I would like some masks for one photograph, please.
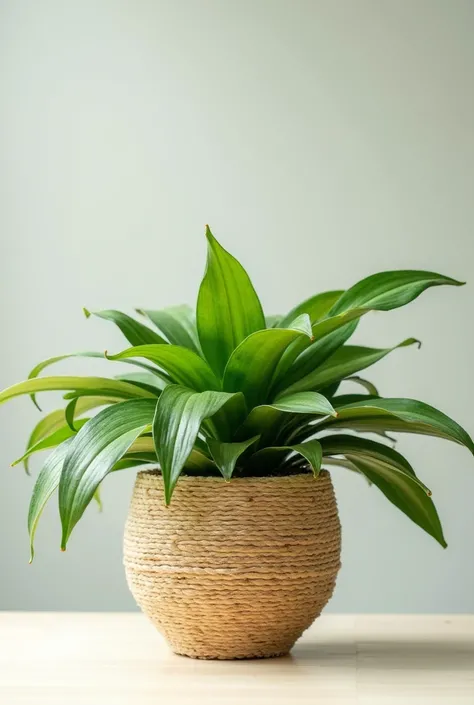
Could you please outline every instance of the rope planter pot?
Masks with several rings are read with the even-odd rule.
[[[340,564],[340,524],[330,475],[324,471],[315,479],[311,474],[237,478],[228,483],[217,477],[182,476],[175,490],[171,505],[165,507],[161,474],[157,471],[138,473],[125,532],[124,559],[128,584],[138,604],[177,653],[197,658],[226,659],[269,657],[287,653],[302,633],[320,613],[332,594]]]

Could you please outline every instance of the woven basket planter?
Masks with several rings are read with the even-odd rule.
[[[176,487],[170,507],[164,505],[162,480],[159,472],[140,472],[137,477],[125,532],[124,559],[128,584],[139,606],[165,637],[176,653],[198,658],[225,659],[268,657],[287,653],[302,633],[320,613],[332,594],[340,564],[340,525],[331,479],[326,471],[316,479],[308,474],[278,477],[259,477],[236,479],[228,482],[216,477],[182,476]]]

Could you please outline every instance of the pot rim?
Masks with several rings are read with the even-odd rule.
[[[314,480],[330,478],[330,472],[326,469],[322,469],[316,477],[309,468],[307,471],[287,473],[283,474],[269,474],[258,476],[258,475],[242,477],[233,477],[227,481],[222,476],[212,475],[207,475],[181,474],[178,481],[178,485],[183,482],[198,481],[208,482],[213,481],[220,484],[229,485],[234,483],[245,484],[252,482],[277,482],[282,481],[308,478]],[[158,479],[162,479],[161,469],[158,468],[138,471],[137,476],[150,477]]]

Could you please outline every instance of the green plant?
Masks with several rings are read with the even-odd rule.
[[[224,477],[312,471],[316,477],[323,464],[342,466],[365,476],[397,507],[445,547],[440,519],[428,491],[407,460],[389,445],[351,433],[367,432],[388,439],[387,432],[405,432],[438,436],[462,444],[474,453],[472,438],[454,421],[428,404],[410,399],[382,398],[373,384],[355,374],[381,359],[396,348],[419,343],[412,337],[391,348],[378,349],[346,345],[361,317],[371,310],[387,311],[409,303],[429,287],[447,284],[458,286],[463,283],[435,273],[420,271],[392,271],[372,275],[345,291],[330,291],[314,295],[283,316],[266,317],[249,277],[238,261],[222,248],[207,227],[208,253],[207,268],[199,290],[196,314],[186,305],[160,310],[137,310],[156,330],[116,310],[91,313],[116,324],[132,346],[116,354],[104,353],[108,360],[130,363],[139,370],[113,378],[66,376],[38,377],[45,368],[72,355],[51,358],[34,367],[27,380],[0,393],[0,402],[28,393],[36,404],[36,392],[62,389],[67,406],[46,415],[33,429],[24,455],[15,462],[25,462],[38,450],[53,449],[39,473],[32,495],[28,519],[32,558],[34,535],[39,518],[48,499],[58,489],[63,551],[73,529],[109,472],[160,462],[168,505],[181,472],[205,475],[221,473]],[[339,386],[348,379],[362,386],[363,394],[339,394]],[[104,357],[101,353],[75,353],[87,357]],[[83,415],[100,408],[90,419]]]

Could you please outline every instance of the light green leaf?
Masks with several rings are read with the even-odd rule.
[[[96,377],[82,377],[59,376],[55,377],[47,377],[27,380],[14,385],[0,392],[0,404],[12,398],[22,395],[36,393],[42,391],[58,391],[71,390],[78,391],[82,390],[98,396],[105,396],[116,399],[129,399],[137,397],[155,397],[151,393],[132,384],[106,378]]]
[[[304,314],[294,321],[291,328],[284,329],[280,328],[268,329],[254,333],[247,338],[235,349],[230,358],[224,372],[223,387],[225,391],[242,392],[250,408],[268,401],[271,381],[280,360],[285,351],[292,342],[300,337],[304,337],[309,344],[311,333],[311,329],[308,316]]]
[[[47,458],[38,476],[34,486],[29,506],[28,521],[28,530],[30,538],[30,564],[34,557],[34,539],[38,523],[44,508],[52,494],[58,487],[63,466],[64,460],[67,454],[71,443],[73,439],[70,438],[57,447]]]
[[[118,354],[112,355],[107,354],[107,358],[113,360],[125,360],[129,358],[142,357],[162,367],[170,376],[173,382],[199,391],[216,390],[220,389],[220,383],[205,360],[189,349],[173,345],[144,345],[126,349]]]
[[[124,381],[129,382],[149,391],[157,396],[158,396],[168,383],[156,375],[151,373],[143,372],[124,374],[114,377],[117,379]]]
[[[246,338],[253,333],[266,327],[263,311],[257,295],[248,275],[240,263],[219,244],[207,226],[206,235],[208,242],[207,268],[199,290],[197,306],[197,327],[201,346],[205,356],[214,372],[221,377],[232,352]]]
[[[252,465],[257,466],[261,460],[267,464],[274,458],[275,468],[279,466],[282,460],[287,457],[290,453],[295,453],[305,458],[308,462],[312,470],[315,477],[319,474],[321,468],[322,458],[322,447],[318,440],[313,439],[303,443],[284,446],[275,446],[261,449],[252,456]]]
[[[428,288],[441,285],[448,285],[461,286],[463,282],[432,272],[413,270],[398,270],[374,274],[360,281],[345,292],[332,307],[329,315],[334,316],[346,312],[351,309],[362,308],[372,310],[391,310],[404,305],[412,301]]]
[[[444,538],[439,518],[435,506],[430,498],[431,493],[426,487],[416,476],[411,466],[405,458],[395,450],[384,445],[367,439],[346,435],[337,435],[327,437],[322,440],[323,455],[342,455],[382,491],[389,500],[444,547],[447,545]]]
[[[344,346],[339,349],[319,367],[287,388],[284,394],[313,389],[319,389],[368,367],[378,361],[397,348],[404,347],[420,343],[416,339],[410,338],[391,348],[379,349],[356,346]]]
[[[134,399],[105,409],[87,422],[76,435],[65,459],[59,486],[59,504],[62,527],[62,536],[61,546],[64,551],[68,540],[75,525],[81,517],[99,484],[113,467],[127,452],[132,444],[144,430],[151,427],[157,399]]]
[[[344,292],[342,289],[337,291],[330,291],[317,294],[307,299],[292,309],[279,323],[279,327],[286,328],[297,317],[304,313],[308,314],[312,324],[326,317],[330,310],[335,304]]]
[[[267,328],[272,328],[277,327],[282,318],[282,316],[278,314],[279,315],[269,315],[265,316],[266,329]]]
[[[137,309],[138,312],[148,317],[151,322],[163,333],[171,344],[178,345],[192,350],[199,353],[200,351],[194,312],[190,306],[186,305],[180,305],[158,310],[147,310]]]
[[[410,399],[394,398],[373,398],[339,406],[337,406],[338,418],[324,421],[318,425],[318,429],[334,426],[369,432],[390,431],[412,433],[441,437],[465,446],[474,454],[474,444],[468,433],[461,426],[448,416],[431,406],[420,401]]]
[[[170,503],[172,493],[180,474],[192,451],[202,423],[220,411],[235,395],[229,393],[210,391],[199,393],[178,385],[169,385],[163,392],[159,399],[153,424],[153,436],[163,475],[166,505]]]
[[[242,454],[259,439],[258,435],[244,441],[238,442],[222,442],[215,439],[209,438],[207,442],[211,455],[224,478],[228,480],[232,477],[237,461]]]
[[[154,331],[126,314],[116,310],[104,310],[95,312],[91,312],[84,308],[85,317],[95,316],[112,322],[116,324],[130,344],[133,346],[152,344],[167,344],[166,340]]]
[[[43,438],[27,449],[27,451],[19,458],[11,463],[11,467],[13,467],[22,462],[23,462],[32,455],[40,451],[49,449],[59,445],[76,434],[77,430],[73,430],[67,425],[65,425]],[[76,422],[77,429],[84,425],[89,419],[83,419]]]

